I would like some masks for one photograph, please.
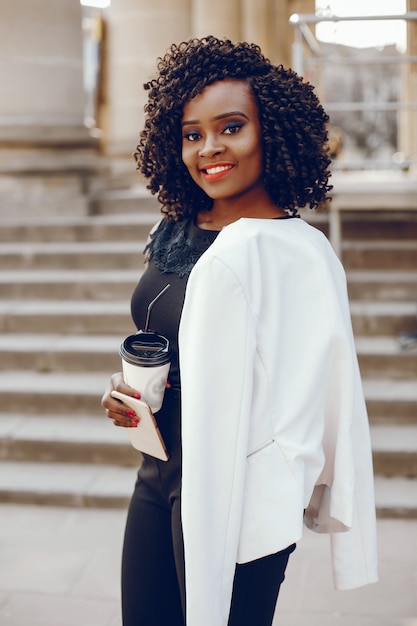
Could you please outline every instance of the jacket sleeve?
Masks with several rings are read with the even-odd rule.
[[[333,576],[335,588],[341,590],[349,589],[377,582],[378,578],[377,548],[376,541],[376,522],[373,473],[371,446],[367,414],[357,362],[355,353],[353,357],[353,376],[352,401],[353,416],[351,428],[352,445],[354,453],[353,473],[355,486],[352,510],[352,519],[351,526],[347,532],[331,534],[331,546],[333,566]]]
[[[230,269],[215,257],[204,255],[194,268],[189,279],[180,327],[179,340],[182,395],[182,438],[183,460],[182,495],[182,517],[185,555],[187,626],[226,626],[229,613],[239,536],[246,462],[255,345],[254,317],[249,308],[243,289]]]
[[[376,526],[372,458],[368,419],[355,347],[344,275],[340,267],[329,258],[327,264],[329,271],[329,294],[332,304],[329,308],[335,321],[333,349],[329,357],[331,361],[331,373],[327,382],[327,400],[325,404],[325,423],[323,440],[326,458],[323,470],[305,513],[305,524],[313,530],[330,533],[334,584],[336,589],[348,589],[376,582],[378,578],[377,569]],[[332,269],[333,280],[330,275]]]

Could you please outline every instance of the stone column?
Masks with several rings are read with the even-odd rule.
[[[155,71],[157,57],[163,56],[168,47],[173,43],[177,43],[190,37],[191,15],[190,0],[124,0],[113,0],[106,13],[108,40],[107,98],[106,151],[112,158],[114,164],[120,156],[119,167],[131,170],[132,164],[130,156],[136,145],[143,122],[143,107],[147,95],[143,88],[143,83],[151,78]]]
[[[294,37],[293,27],[289,23],[289,19],[292,13],[315,13],[315,0],[281,0],[277,2],[273,0],[242,0],[242,37],[246,40],[259,44],[265,54],[275,63],[281,63],[288,68],[291,64],[291,50]]]
[[[82,53],[81,8],[79,2],[74,0],[2,0],[0,26],[0,83],[3,87],[0,102],[0,215],[13,210],[13,215],[58,212],[85,213],[88,209],[87,192],[92,174],[97,168],[95,157],[95,142],[84,125],[84,98]]]
[[[281,34],[275,32],[273,7],[271,0],[257,0],[257,3],[252,0],[242,0],[242,39],[251,43],[255,43],[259,45],[266,57],[273,58],[275,51],[275,38]]]
[[[192,5],[192,35],[198,37],[203,37],[209,35],[213,35],[219,37],[226,37],[235,41],[242,38],[241,27],[241,13],[240,0],[193,0]]]

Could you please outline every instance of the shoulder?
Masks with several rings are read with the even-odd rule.
[[[343,289],[346,282],[345,272],[330,243],[323,233],[299,218],[284,220],[242,219],[224,228],[210,248],[197,263],[200,279],[206,281],[213,274],[219,280],[231,280],[255,291],[262,285],[268,289],[274,284],[289,284],[293,290],[300,290],[305,286],[328,289],[332,285],[338,284]]]
[[[335,264],[339,262],[328,240],[323,233],[300,218],[295,218],[284,220],[256,219],[251,218],[236,221],[223,229],[209,251],[210,256],[217,256],[227,262],[243,256],[252,256],[260,255],[272,256],[275,260],[295,257],[306,260],[312,257],[334,258]]]

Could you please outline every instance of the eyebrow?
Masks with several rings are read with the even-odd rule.
[[[231,111],[233,112],[229,112],[213,117],[214,122],[215,121],[234,116],[240,116],[246,118],[248,121],[249,119],[246,114],[240,111]],[[188,120],[183,122],[182,121],[182,126],[198,124],[200,120]]]

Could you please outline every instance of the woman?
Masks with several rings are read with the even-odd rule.
[[[143,327],[147,305],[169,281],[171,287],[153,310],[152,327],[168,337],[176,348],[163,405],[156,417],[171,458],[164,463],[145,454],[129,510],[123,555],[122,596],[124,626],[183,625],[192,626],[270,626],[289,555],[302,535],[302,521],[317,531],[332,533],[335,587],[348,588],[376,581],[375,521],[371,453],[367,419],[353,342],[343,269],[324,236],[297,216],[299,207],[316,207],[328,197],[329,164],[326,127],[328,119],[311,86],[290,70],[272,65],[255,45],[208,38],[173,45],[158,65],[159,76],[145,86],[149,91],[145,125],[135,157],[152,193],[158,194],[164,216],[153,232],[146,250],[148,266],[132,297],[132,316],[138,328]],[[102,402],[110,419],[118,426],[135,427],[137,420],[128,407],[109,396],[113,389],[132,396],[138,393],[123,383],[121,374],[115,374]]]

